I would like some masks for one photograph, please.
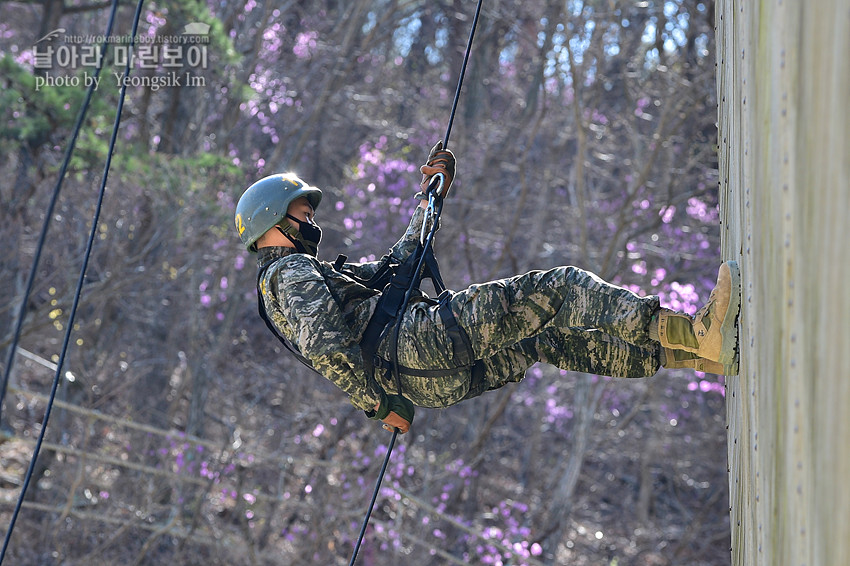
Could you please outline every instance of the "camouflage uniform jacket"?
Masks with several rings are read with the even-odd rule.
[[[366,287],[349,275],[365,280],[373,275],[387,256],[378,261],[362,263],[345,263],[338,272],[330,263],[285,247],[269,247],[260,249],[258,256],[258,267],[268,266],[259,282],[259,289],[268,316],[280,333],[294,343],[317,371],[345,392],[354,406],[369,412],[380,401],[382,388],[374,379],[368,379],[359,344],[363,333],[378,303],[380,292]],[[390,249],[389,255],[393,260],[404,261],[417,247],[425,211],[417,206],[404,236]]]

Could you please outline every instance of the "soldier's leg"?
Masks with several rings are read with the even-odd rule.
[[[544,362],[565,370],[622,378],[644,377],[654,375],[659,368],[658,347],[643,348],[597,331],[578,331],[565,333],[555,329],[547,329],[533,337],[525,339],[483,360],[485,365],[488,385],[490,389],[501,387],[507,383],[521,381],[526,370],[536,362]]]
[[[652,314],[659,309],[658,296],[641,297],[626,289],[607,283],[592,273],[573,267],[559,267],[546,271],[534,271],[515,277],[472,286],[454,296],[451,306],[459,325],[467,331],[476,358],[484,359],[527,338],[532,337],[547,329],[560,329],[565,335],[577,329],[596,330],[627,343],[655,351],[658,344],[649,338],[648,329]]]
[[[621,339],[596,330],[590,331],[581,330],[567,333],[557,330],[546,330],[531,339],[540,360],[565,370],[581,372],[620,378],[635,378],[653,376],[658,370],[660,366],[658,345],[643,347],[628,343]]]

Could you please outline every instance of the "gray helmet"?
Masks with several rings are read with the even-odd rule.
[[[249,251],[256,252],[255,242],[267,231],[284,220],[289,204],[294,200],[302,196],[307,198],[315,211],[322,198],[322,193],[320,189],[310,186],[293,173],[271,175],[259,180],[247,188],[237,203],[235,218],[236,228],[243,243]]]

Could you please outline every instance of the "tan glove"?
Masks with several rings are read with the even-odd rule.
[[[415,411],[413,403],[404,397],[399,395],[387,395],[382,392],[382,398],[380,403],[371,411],[366,412],[368,418],[375,420],[380,420],[384,423],[383,428],[390,431],[397,427],[402,435],[408,432],[414,417]]]
[[[431,150],[426,164],[420,167],[420,171],[423,176],[420,184],[420,188],[423,192],[427,193],[435,175],[443,174],[443,183],[441,188],[438,186],[434,189],[438,191],[435,195],[444,199],[448,194],[455,174],[456,166],[456,160],[454,155],[450,150],[444,149],[442,141],[438,141]]]
[[[394,428],[398,428],[400,433],[404,434],[408,432],[412,422],[408,421],[403,417],[394,412],[390,412],[386,418],[382,420],[384,429],[392,432]]]

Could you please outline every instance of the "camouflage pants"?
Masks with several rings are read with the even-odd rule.
[[[592,273],[573,267],[560,267],[545,271],[535,271],[509,278],[471,286],[451,297],[450,307],[459,325],[468,335],[473,356],[484,366],[484,391],[522,380],[526,369],[538,361],[549,363],[562,369],[618,377],[640,377],[652,375],[659,369],[658,344],[649,339],[648,326],[652,315],[659,306],[658,296],[641,297],[626,289],[607,283]],[[398,351],[398,363],[409,368],[432,369],[452,368],[452,345],[435,307],[421,302],[408,308],[403,319]],[[462,373],[440,377],[402,376],[403,393],[418,405],[434,407],[448,406],[482,391],[470,391],[471,375]],[[386,341],[379,350],[382,356],[388,354]],[[384,382],[383,386],[392,392],[395,384]]]

